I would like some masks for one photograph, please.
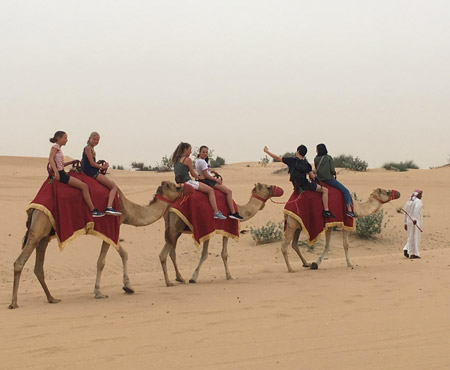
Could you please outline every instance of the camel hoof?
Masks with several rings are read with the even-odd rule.
[[[101,293],[97,293],[96,295],[95,293],[95,299],[101,299],[108,298],[108,295],[105,295]]]
[[[186,281],[182,278],[177,278],[175,279],[178,283],[179,282],[184,284],[185,282]]]
[[[191,279],[190,278],[189,283],[197,283],[196,280]]]
[[[303,264],[302,266],[305,268],[307,268],[311,267],[311,264]]]
[[[61,300],[59,299],[53,298],[49,300],[50,305],[51,304],[55,304],[60,302]]]
[[[19,306],[16,304],[11,304],[7,307],[10,309],[17,309]]]
[[[134,294],[135,292],[132,288],[125,286],[122,288],[126,294]]]
[[[232,276],[230,275],[225,278],[228,280],[234,280],[236,279]]]
[[[319,269],[318,268],[318,264],[316,262],[312,262],[314,263],[311,263],[310,269],[315,270]]]

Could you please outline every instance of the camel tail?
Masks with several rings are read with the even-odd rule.
[[[32,219],[32,216],[33,212],[28,212],[27,211],[28,215],[26,223],[26,232],[23,239],[22,244],[22,249],[24,248],[27,242]]]

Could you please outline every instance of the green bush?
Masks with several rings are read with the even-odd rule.
[[[147,166],[142,162],[132,162],[131,165],[131,167],[137,171],[151,171],[151,166]]]
[[[261,158],[259,163],[262,167],[266,167],[269,162],[269,158],[267,156],[267,155]]]
[[[408,170],[409,169],[416,169],[420,168],[412,161],[411,160],[403,162],[396,163],[398,162],[388,162],[383,165],[383,168],[387,170],[392,170],[399,171],[403,172]]]
[[[383,209],[378,212],[365,217],[360,217],[356,218],[356,234],[361,238],[366,239],[373,238],[376,234],[380,234],[381,232],[384,214]],[[353,197],[355,201],[362,201],[357,198],[356,193],[353,193]]]
[[[266,225],[259,228],[250,227],[250,232],[257,245],[262,244],[270,243],[281,240],[283,235],[283,224],[284,223],[280,222],[276,225],[273,221],[269,221]]]
[[[334,163],[335,167],[342,168],[347,168],[356,171],[360,171],[362,172],[367,170],[368,164],[367,162],[362,160],[357,157],[354,158],[352,155],[344,155],[342,154],[334,158]]]
[[[209,163],[211,168],[218,168],[225,164],[225,159],[219,156],[218,155],[215,159],[211,158],[210,159]]]
[[[124,167],[121,165],[114,165],[113,164],[112,169],[123,170],[124,170]]]
[[[152,170],[156,170],[158,172],[168,172],[172,170],[173,168],[173,164],[170,158],[166,155],[162,157],[161,162]]]

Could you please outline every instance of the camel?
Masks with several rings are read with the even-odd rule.
[[[185,283],[185,279],[181,275],[176,262],[176,245],[178,239],[187,226],[183,220],[175,213],[169,211],[165,216],[165,244],[159,255],[164,275],[166,285],[169,287],[174,285],[169,279],[167,269],[167,256],[169,253],[174,266],[177,281],[181,283]],[[283,195],[283,190],[276,186],[262,184],[258,182],[253,189],[250,199],[246,205],[237,205],[239,214],[243,217],[242,222],[252,218],[256,213],[264,208],[266,201],[272,197],[277,197]],[[200,261],[191,278],[188,283],[196,283],[199,275],[200,269],[202,265],[208,257],[208,252],[209,240],[203,241],[203,247]],[[222,241],[222,250],[221,255],[224,265],[227,280],[232,280],[233,278],[229,270],[227,261],[228,257],[227,247],[228,241],[228,237],[223,234]]]
[[[47,215],[38,209],[33,209],[28,211],[27,229],[22,246],[22,251],[14,264],[14,282],[13,287],[12,302],[8,308],[13,309],[18,308],[17,300],[20,277],[25,264],[36,248],[36,258],[34,272],[40,283],[47,297],[48,303],[57,303],[61,301],[53,297],[50,292],[45,281],[43,266],[44,264],[45,254],[51,235],[53,235],[52,225]],[[148,206],[140,206],[128,200],[120,190],[118,191],[120,210],[122,214],[120,217],[120,223],[138,227],[150,225],[162,217],[167,211],[171,203],[181,196],[189,193],[193,191],[192,187],[181,188],[170,182],[162,181],[153,199]],[[107,298],[108,296],[101,293],[100,286],[101,276],[105,263],[106,256],[110,245],[104,241],[103,242],[97,264],[97,274],[94,292],[95,298]],[[123,289],[126,293],[130,294],[134,293],[129,280],[127,264],[128,258],[128,252],[118,243],[118,252],[122,260],[123,268]]]
[[[296,219],[289,215],[285,215],[285,223],[286,225],[284,237],[281,244],[281,250],[287,266],[288,272],[294,272],[289,262],[287,250],[288,250],[288,244],[292,242],[291,246],[298,255],[303,263],[303,267],[309,267],[312,269],[318,269],[318,267],[330,249],[330,241],[333,228],[332,227],[328,227],[325,232],[326,240],[324,251],[317,261],[309,264],[302,255],[298,246],[298,241],[302,228],[300,223]],[[394,199],[398,199],[400,197],[400,193],[395,190],[388,190],[377,188],[371,194],[367,202],[354,202],[354,212],[357,217],[364,217],[376,213],[381,209],[382,205]],[[343,244],[348,268],[354,268],[354,266],[350,260],[348,250],[348,235],[349,231],[342,229],[343,240]]]

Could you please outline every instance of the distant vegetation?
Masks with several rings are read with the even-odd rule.
[[[124,170],[124,167],[121,165],[114,165],[113,164],[112,169],[123,170]]]
[[[400,172],[406,171],[409,169],[416,169],[420,168],[412,161],[411,160],[403,162],[396,163],[398,162],[390,162],[383,164],[383,168],[387,170],[402,171]]]
[[[366,171],[368,167],[368,162],[364,161],[357,157],[354,158],[352,155],[346,155],[342,154],[334,158],[334,163],[335,167],[342,168],[346,168],[355,171]]]

